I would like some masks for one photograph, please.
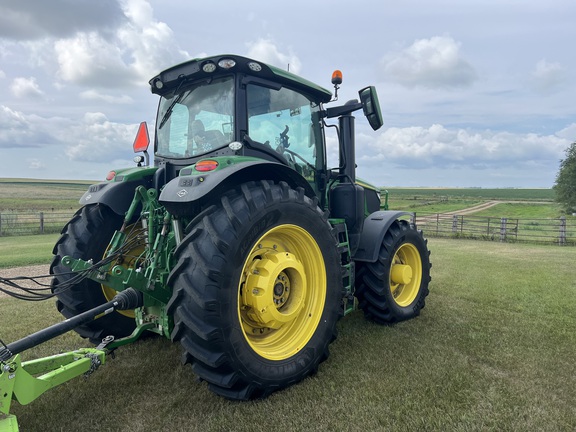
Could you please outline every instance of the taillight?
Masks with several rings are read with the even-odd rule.
[[[201,160],[195,164],[195,170],[201,172],[206,172],[214,170],[218,167],[218,162],[214,160]]]

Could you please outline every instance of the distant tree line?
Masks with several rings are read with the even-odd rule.
[[[574,142],[566,149],[566,156],[560,163],[560,167],[556,179],[554,190],[556,195],[556,199],[568,212],[572,213],[576,212],[576,142]]]

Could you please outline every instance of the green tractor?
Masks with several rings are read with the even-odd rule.
[[[81,199],[82,207],[65,227],[54,249],[51,290],[57,297],[57,308],[67,319],[76,319],[106,304],[114,303],[123,292],[134,300],[78,323],[74,330],[103,349],[132,341],[145,332],[152,332],[182,343],[184,360],[213,392],[231,399],[257,399],[298,382],[315,372],[328,355],[339,318],[359,307],[368,319],[384,324],[414,318],[424,306],[430,279],[430,261],[426,241],[405,212],[382,210],[380,190],[356,179],[354,113],[361,109],[374,131],[383,125],[375,87],[359,90],[359,99],[328,108],[324,105],[335,101],[342,78],[338,72],[332,78],[336,94],[279,68],[233,54],[190,60],[166,70],[150,80],[151,90],[160,97],[153,142],[154,156],[153,167],[149,162],[147,125],[141,123],[134,145],[136,167],[111,171],[104,182],[91,186]],[[325,131],[333,126],[338,134],[340,161],[336,169],[327,168]],[[11,356],[28,347],[12,345]],[[326,120],[338,118],[338,124],[328,125]]]

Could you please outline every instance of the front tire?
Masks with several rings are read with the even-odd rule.
[[[176,250],[177,263],[168,280],[175,292],[168,306],[168,312],[174,315],[175,328],[171,339],[180,341],[185,351],[184,362],[191,363],[196,374],[208,383],[211,390],[227,398],[244,400],[262,397],[299,381],[316,371],[319,364],[328,357],[328,345],[336,338],[336,323],[339,317],[342,286],[337,244],[330,225],[316,203],[304,195],[303,189],[294,190],[284,183],[263,182],[244,184],[237,190],[222,197],[219,203],[208,208],[191,222],[188,235]]]
[[[384,236],[376,262],[372,263],[357,263],[357,286],[355,294],[358,300],[360,309],[364,311],[366,318],[378,323],[392,323],[417,317],[425,304],[425,299],[429,293],[430,272],[431,264],[429,258],[430,253],[427,247],[427,243],[421,232],[404,220],[395,220]]]
[[[114,296],[115,291],[87,278],[71,286],[66,286],[76,274],[71,272],[69,267],[62,265],[61,260],[65,256],[87,260],[93,259],[94,264],[102,259],[114,233],[122,224],[123,218],[104,205],[96,204],[80,208],[63,229],[60,237],[53,250],[54,257],[50,266],[50,273],[54,276],[51,283],[52,292],[57,295],[56,305],[59,312],[66,318],[70,318],[109,301]],[[127,311],[115,311],[96,320],[80,326],[74,330],[83,337],[90,339],[91,343],[98,344],[106,336],[124,337],[131,334],[136,325],[134,317]]]

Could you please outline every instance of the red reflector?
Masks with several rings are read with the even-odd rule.
[[[195,167],[196,171],[205,172],[215,170],[218,166],[218,162],[213,160],[201,160],[195,164]]]
[[[115,171],[111,171],[107,174],[106,179],[107,180],[109,181],[114,179],[116,175],[116,172]]]

